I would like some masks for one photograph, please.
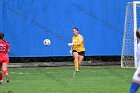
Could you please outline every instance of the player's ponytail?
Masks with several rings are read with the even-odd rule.
[[[136,36],[139,40],[140,38],[140,30],[137,30],[136,32]]]
[[[4,37],[4,33],[0,32],[0,39],[3,39]]]

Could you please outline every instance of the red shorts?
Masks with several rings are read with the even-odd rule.
[[[9,63],[9,58],[7,57],[3,58],[0,58],[0,67],[1,65],[1,64],[7,62],[5,63]]]

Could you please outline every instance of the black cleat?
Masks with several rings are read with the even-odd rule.
[[[8,76],[6,76],[6,82],[9,83],[10,81]]]

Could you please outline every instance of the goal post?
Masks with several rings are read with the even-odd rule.
[[[137,43],[136,32],[135,34],[136,30],[140,27],[140,1],[134,1],[132,2],[128,2],[126,6],[125,20],[124,31],[123,42],[122,47],[121,62],[121,67],[135,67],[136,69],[137,65],[137,58],[136,54],[137,50],[136,52],[137,48]]]

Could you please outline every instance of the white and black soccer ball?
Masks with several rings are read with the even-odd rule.
[[[45,46],[49,46],[51,43],[50,39],[45,39],[43,42],[43,43]]]

